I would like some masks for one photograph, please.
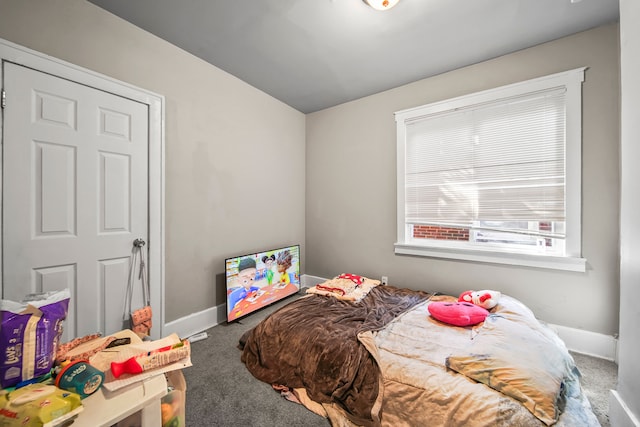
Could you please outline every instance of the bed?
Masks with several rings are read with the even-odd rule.
[[[333,279],[308,290],[309,294],[282,307],[241,337],[242,361],[254,377],[271,385],[286,397],[329,419],[333,426],[579,426],[600,426],[581,388],[578,371],[564,344],[551,329],[539,321],[525,305],[516,299],[503,295],[484,321],[474,326],[459,327],[436,320],[429,314],[429,304],[458,301],[456,297],[385,286],[371,280],[342,287]]]

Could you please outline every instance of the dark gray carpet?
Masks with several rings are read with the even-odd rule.
[[[186,415],[186,425],[190,427],[211,426],[310,426],[330,426],[328,420],[313,413],[301,405],[289,402],[282,397],[267,384],[255,379],[244,366],[240,359],[241,352],[237,347],[239,339],[243,333],[256,325],[271,312],[297,297],[293,296],[249,316],[243,320],[229,324],[222,324],[208,330],[208,338],[192,344],[192,366],[183,370],[187,384]]]
[[[581,381],[584,391],[592,406],[594,412],[603,427],[610,427],[610,423],[608,414],[609,410],[609,398],[610,390],[615,389],[617,385],[617,375],[618,369],[617,365],[613,362],[577,353],[571,352],[582,376]]]
[[[186,425],[190,427],[211,426],[267,426],[272,427],[289,426],[330,426],[329,421],[313,413],[301,405],[288,402],[268,385],[257,380],[248,372],[240,359],[241,352],[237,347],[238,341],[242,334],[254,326],[276,309],[296,298],[293,296],[251,315],[239,322],[219,325],[206,331],[208,335],[207,339],[193,343],[191,357],[193,366],[183,370],[187,384],[186,415]],[[582,384],[595,412],[603,427],[609,427],[608,410],[609,389],[615,389],[617,378],[617,366],[612,362],[580,354],[572,353],[582,375]]]

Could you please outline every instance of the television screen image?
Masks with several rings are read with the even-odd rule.
[[[227,300],[227,321],[231,322],[298,292],[300,288],[300,249],[299,245],[285,247],[225,259]]]

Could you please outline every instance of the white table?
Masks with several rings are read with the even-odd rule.
[[[102,388],[90,396],[82,400],[84,409],[73,422],[72,427],[109,427],[135,413],[140,411],[142,427],[157,427],[162,425],[161,418],[161,398],[167,394],[167,382],[164,374],[160,374],[144,380],[134,383],[116,391],[110,392]]]

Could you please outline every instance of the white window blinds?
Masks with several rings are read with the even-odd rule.
[[[406,120],[405,195],[405,223],[468,226],[475,221],[565,221],[565,87],[544,90],[422,116]]]

